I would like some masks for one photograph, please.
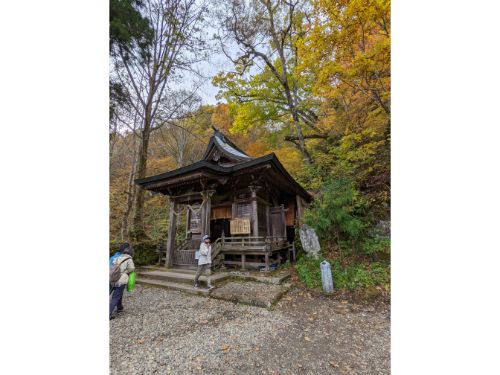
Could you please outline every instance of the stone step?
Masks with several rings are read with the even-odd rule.
[[[159,265],[155,266],[141,266],[138,270],[138,272],[145,271],[160,271],[165,272],[182,273],[195,274],[197,268],[195,267],[171,268],[167,268],[163,265]]]
[[[194,271],[186,270],[180,272],[177,270],[173,271],[151,270],[141,271],[137,272],[137,278],[140,279],[155,280],[169,282],[189,284],[193,284],[196,273]],[[221,272],[211,275],[211,279],[213,283],[219,282],[229,277],[228,273],[219,273]],[[206,286],[206,276],[200,276],[199,283]]]
[[[191,294],[206,296],[209,296],[210,291],[202,287],[200,288],[195,288],[191,285],[184,283],[178,283],[158,280],[142,278],[137,278],[136,283],[146,286],[163,288],[166,289],[176,290]]]
[[[272,275],[265,275],[265,271],[260,274],[256,272],[236,271],[232,271],[228,273],[230,277],[244,280],[249,281],[253,281],[267,284],[271,284],[278,285],[282,284],[292,276],[289,272],[282,272]]]

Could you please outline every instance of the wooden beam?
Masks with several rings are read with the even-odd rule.
[[[171,199],[170,201],[169,224],[169,229],[167,243],[167,247],[165,265],[168,269],[172,266],[173,254],[175,246],[176,224],[176,219],[175,210],[177,205],[176,201]]]

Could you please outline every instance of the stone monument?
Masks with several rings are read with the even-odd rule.
[[[307,255],[313,256],[314,258],[318,259],[321,250],[319,242],[318,237],[313,228],[309,227],[307,224],[303,224],[300,229],[300,236],[302,247]]]

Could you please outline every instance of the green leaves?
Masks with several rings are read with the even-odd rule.
[[[140,14],[140,9],[143,5],[141,0],[110,0],[110,48],[116,45],[127,51],[132,44],[136,43],[143,50],[151,40],[153,35],[153,31],[147,19]]]
[[[353,240],[357,240],[361,238],[365,231],[368,225],[368,221],[365,215],[366,207],[366,203],[354,186],[353,182],[344,178],[329,181],[324,186],[322,191],[312,204],[311,208],[306,211],[304,219],[306,223],[312,226],[317,231],[319,236],[324,239],[334,239],[338,241],[346,239]]]

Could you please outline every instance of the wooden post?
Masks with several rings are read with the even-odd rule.
[[[237,206],[236,199],[236,198],[237,197],[233,196],[232,209],[232,219],[235,219],[237,215],[237,209],[236,204]]]
[[[297,214],[296,222],[298,226],[300,226],[302,217],[302,198],[298,195],[296,195],[296,202],[297,210],[296,214]]]
[[[200,236],[202,237],[205,233],[206,224],[205,215],[205,203],[202,203],[201,207],[200,208]],[[202,194],[203,196],[203,193]]]
[[[167,243],[167,247],[165,265],[168,269],[172,266],[174,247],[175,249],[176,221],[176,217],[175,212],[177,204],[175,200],[171,199],[170,200],[169,225],[169,229]]]
[[[268,237],[271,236],[271,229],[270,212],[270,206],[268,205],[266,205],[266,217],[267,235]]]
[[[285,240],[287,236],[286,229],[286,220],[285,215],[284,206],[282,203],[281,208],[281,215],[283,226],[283,234]]]
[[[252,221],[252,230],[254,238],[259,236],[258,225],[258,211],[257,192],[260,188],[260,186],[250,186],[252,203],[251,201],[252,207],[252,211],[251,215]]]
[[[215,190],[207,190],[203,192],[202,191],[202,196],[205,201],[205,203],[202,208],[201,213],[201,228],[202,232],[201,234],[202,236],[206,234],[210,236],[210,226],[211,204],[211,197],[215,192]]]
[[[247,255],[243,254],[241,256],[241,270],[245,270],[246,268],[245,269],[246,256]]]
[[[205,225],[205,229],[204,234],[206,234],[210,236],[210,226],[211,206],[211,194],[210,196],[207,192],[206,200],[207,199],[205,206],[205,221],[206,219]]]
[[[269,271],[269,254],[267,251],[265,254],[265,271]]]
[[[188,239],[189,239],[190,226],[191,210],[188,208],[187,207],[186,214],[186,233],[185,238]]]

